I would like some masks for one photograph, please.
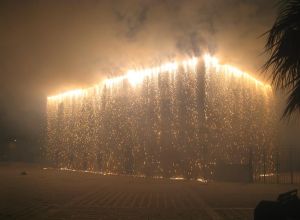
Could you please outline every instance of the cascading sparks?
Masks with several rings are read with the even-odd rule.
[[[271,86],[260,81],[249,74],[229,65],[220,64],[218,59],[209,55],[198,58],[193,58],[180,62],[171,62],[154,68],[128,70],[124,75],[109,79],[88,88],[69,91],[53,96],[49,96],[47,100],[47,136],[46,157],[56,166],[65,170],[83,170],[94,171],[104,174],[127,174],[139,176],[151,176],[156,178],[167,177],[174,179],[191,178],[202,180],[213,178],[219,168],[229,164],[237,164],[241,167],[245,167],[251,161],[254,176],[259,177],[262,168],[261,164],[265,163],[264,169],[269,173],[274,173],[274,157],[276,123],[277,118],[275,104]]]
[[[142,83],[145,78],[152,75],[155,75],[167,72],[176,72],[176,71],[180,65],[176,62],[172,62],[164,64],[158,67],[144,69],[130,70],[124,75],[108,79],[101,83],[94,86],[95,88],[103,85],[110,87],[115,85],[127,79],[132,86],[136,86],[141,83]],[[258,86],[265,89],[271,89],[270,85],[262,82],[249,74],[233,66],[226,64],[224,65],[220,64],[218,59],[206,53],[203,58],[206,66],[211,66],[217,70],[217,71],[221,71],[226,74],[230,74],[236,77],[242,78],[245,80],[249,80]],[[60,94],[48,97],[48,100],[61,100],[65,98],[70,97],[82,96],[88,93],[88,92],[94,88],[92,87],[84,89],[79,89],[67,91]],[[194,57],[184,61],[180,63],[186,72],[189,69],[195,71],[196,66],[199,61],[199,58]]]

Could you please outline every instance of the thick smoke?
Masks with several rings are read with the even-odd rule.
[[[0,38],[0,121],[2,129],[9,133],[1,141],[18,134],[36,133],[40,130],[46,96],[61,92],[65,90],[88,86],[98,82],[105,78],[121,74],[128,69],[156,65],[162,62],[196,56],[206,52],[213,53],[223,61],[255,73],[264,61],[264,56],[259,55],[263,52],[264,39],[258,37],[271,27],[274,17],[274,9],[272,0],[157,0],[94,0],[86,1],[82,0],[74,1],[63,0],[59,1],[48,0],[8,1],[3,0],[0,4],[0,25],[1,29]]]
[[[204,0],[161,0],[125,1],[106,1],[52,1],[10,1],[1,3],[1,42],[1,81],[2,87],[9,82],[9,87],[14,86],[20,89],[42,91],[46,94],[63,90],[69,87],[90,85],[110,75],[120,74],[129,68],[144,66],[150,66],[171,59],[178,59],[185,56],[199,55],[204,52],[216,53],[222,59],[247,70],[257,71],[264,59],[260,56],[263,50],[264,39],[258,37],[271,26],[273,19],[273,1],[216,0],[212,1]]]

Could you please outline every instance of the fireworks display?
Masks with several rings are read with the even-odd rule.
[[[124,174],[144,176],[176,178],[208,178],[212,173],[212,167],[218,164],[236,164],[245,165],[250,163],[253,168],[253,174],[260,174],[264,162],[264,169],[270,172],[274,172],[274,148],[277,116],[274,112],[274,97],[271,87],[248,74],[230,65],[221,65],[216,58],[206,55],[202,58],[194,58],[181,62],[173,62],[157,67],[138,70],[130,70],[122,76],[110,79],[89,88],[70,91],[54,96],[48,97],[47,106],[47,137],[46,156],[55,166],[66,169],[95,171],[103,173]]]

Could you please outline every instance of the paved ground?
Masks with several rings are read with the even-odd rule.
[[[156,220],[173,220],[185,219],[189,220],[204,219],[252,219],[253,207],[262,199],[275,199],[278,193],[300,187],[298,185],[269,185],[249,184],[215,183],[204,184],[196,181],[149,179],[133,177],[104,176],[97,174],[52,170],[54,169],[43,170],[40,166],[24,164],[0,164],[0,219],[42,219],[51,220],[74,219],[109,219]],[[28,175],[20,174],[24,169]]]

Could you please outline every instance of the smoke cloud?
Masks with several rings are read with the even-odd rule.
[[[0,123],[4,130],[13,125],[12,131],[20,130],[24,133],[39,127],[41,123],[35,118],[42,118],[46,97],[65,90],[88,86],[98,82],[105,78],[121,74],[129,69],[137,67],[148,67],[162,62],[196,56],[206,52],[213,53],[223,61],[237,66],[255,74],[264,61],[263,50],[264,38],[258,37],[270,28],[274,19],[274,1],[270,0],[154,0],[78,0],[74,1],[64,0],[48,0],[8,1],[2,0],[0,6]]]
[[[1,1],[1,34],[0,38],[1,54],[0,66],[1,76],[1,88],[14,86],[19,89],[41,91],[46,94],[56,92],[72,86],[85,86],[99,81],[104,77],[119,74],[130,68],[145,66],[149,66],[172,59],[176,59],[186,56],[198,55],[204,52],[211,52],[220,57],[223,61],[232,63],[244,69],[256,72],[264,60],[262,55],[264,39],[258,37],[271,27],[274,15],[273,1],[221,0],[136,0],[124,1],[110,0],[104,1],[36,1]]]

